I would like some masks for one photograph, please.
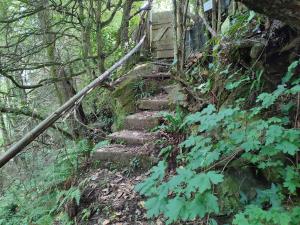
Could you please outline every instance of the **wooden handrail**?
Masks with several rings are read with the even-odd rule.
[[[145,39],[146,35],[144,35],[136,46],[121,59],[110,68],[106,71],[84,88],[65,103],[41,122],[33,129],[29,132],[20,140],[7,150],[0,158],[0,168],[1,168],[14,157],[33,141],[60,118],[77,104],[88,94],[98,86],[111,75],[111,73],[122,65],[133,55],[140,49]]]

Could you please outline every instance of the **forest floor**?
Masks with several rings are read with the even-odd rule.
[[[79,207],[77,210],[77,215],[75,219],[77,224],[92,225],[151,225],[164,225],[163,219],[158,218],[157,220],[148,219],[146,213],[144,206],[144,199],[139,194],[135,192],[134,187],[146,178],[149,172],[141,172],[143,173],[132,172],[127,169],[121,170],[98,169],[91,169],[83,174],[80,180],[85,180],[85,187],[82,193]],[[195,224],[200,225],[205,223],[202,221],[193,221],[195,222],[183,223],[179,223],[182,224],[190,225]]]
[[[113,224],[119,225],[132,224],[150,224],[145,214],[144,204],[143,200],[134,190],[135,185],[145,179],[146,174],[135,175],[129,174],[128,170],[120,171],[111,171],[107,169],[97,169],[86,172],[82,177],[87,181],[81,198],[77,220],[79,224],[100,224],[104,225]],[[163,224],[156,220],[155,224]]]

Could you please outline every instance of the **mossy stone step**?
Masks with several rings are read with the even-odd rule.
[[[159,79],[163,80],[171,78],[170,77],[170,73],[162,72],[156,72],[152,73],[138,75],[143,78]]]
[[[108,135],[109,138],[114,141],[119,142],[125,143],[129,145],[142,145],[150,142],[155,140],[157,137],[155,133],[149,133],[144,131],[130,130],[122,130],[122,131],[111,133],[113,134]]]
[[[162,122],[163,116],[164,111],[144,111],[134,114],[130,115],[125,118],[124,127],[125,129],[130,130],[149,130],[157,126]]]
[[[158,160],[152,156],[151,155],[151,149],[150,149],[146,146],[136,146],[128,147],[128,146],[113,144],[115,145],[111,145],[104,147],[100,148],[94,152],[92,156],[93,160],[97,160],[105,163],[109,162],[110,163],[114,163],[118,166],[125,167],[129,167],[133,161],[133,160],[137,160],[139,164],[139,169],[150,169],[153,163],[154,163]]]
[[[170,108],[170,103],[168,97],[169,96],[165,94],[161,94],[156,96],[144,99],[139,100],[138,103],[138,108],[142,110],[151,110],[153,111],[166,110]]]

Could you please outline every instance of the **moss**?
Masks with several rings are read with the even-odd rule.
[[[241,202],[240,201],[240,193],[239,184],[236,179],[231,176],[225,176],[223,183],[218,188],[219,200],[220,210],[223,215],[229,215],[238,211],[242,206]]]
[[[118,101],[119,100],[115,100],[114,115],[114,122],[112,126],[112,130],[115,131],[123,129],[124,125],[124,122],[125,118],[128,114],[122,106]]]
[[[135,100],[136,92],[134,84],[137,82],[137,78],[133,77],[129,77],[129,78],[122,82],[116,89],[112,94],[113,97],[117,99],[118,103],[119,103],[121,108],[123,108],[123,111],[130,113],[134,112],[136,109]]]
[[[261,180],[260,181],[260,176],[255,176],[252,170],[248,167],[243,166],[242,161],[236,160],[227,171],[224,175],[224,180],[222,185],[218,186],[217,189],[221,214],[225,215],[229,215],[238,212],[242,208],[245,203],[250,202],[255,199],[257,194],[255,189],[265,189],[270,185]]]

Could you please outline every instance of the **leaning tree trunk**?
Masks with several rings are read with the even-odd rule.
[[[300,29],[300,0],[236,0],[244,4],[249,8],[255,11],[266,15],[272,18],[280,20],[285,23],[289,25],[298,29]]]

